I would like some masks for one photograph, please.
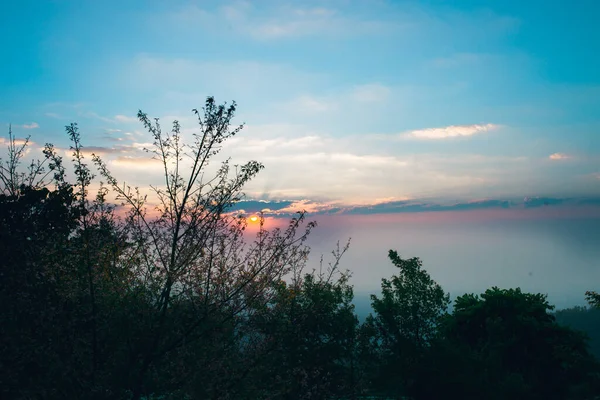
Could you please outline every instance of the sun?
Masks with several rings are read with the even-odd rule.
[[[254,215],[252,216],[248,219],[252,222],[256,222],[258,221],[258,217]]]

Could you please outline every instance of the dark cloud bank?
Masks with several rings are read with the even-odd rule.
[[[306,200],[280,200],[276,201],[262,200],[244,200],[239,202],[232,207],[232,211],[241,211],[247,213],[257,213],[262,211],[265,215],[288,216],[307,207],[307,204],[314,206],[319,210],[309,213],[313,215],[359,215],[431,212],[481,210],[490,209],[531,209],[549,207],[571,207],[586,206],[590,207],[600,206],[600,197],[576,198],[534,197],[526,197],[521,199],[496,199],[448,203],[450,202],[418,201],[396,201],[360,206],[348,206],[342,207],[335,205],[329,206]]]

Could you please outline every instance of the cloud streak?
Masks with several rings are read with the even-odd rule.
[[[116,122],[127,123],[133,123],[138,122],[138,118],[136,117],[127,116],[123,115],[117,115],[113,117]]]
[[[260,41],[272,41],[303,37],[327,36],[332,37],[345,37],[355,35],[370,35],[388,32],[400,25],[379,20],[346,15],[338,10],[324,7],[302,8],[278,5],[274,6],[260,6],[244,1],[223,6],[215,10],[209,10],[192,4],[172,14],[173,21],[179,25],[190,26],[202,26],[217,29],[224,24],[229,25],[235,33]]]
[[[31,146],[35,146],[35,142],[22,138],[14,138],[14,144],[17,146],[23,146],[27,142],[29,149]],[[0,145],[7,145],[9,144],[9,140],[7,138],[1,137],[0,138]]]
[[[385,85],[379,84],[366,84],[364,85],[356,86],[353,90],[351,94],[353,100],[363,103],[371,103],[382,102],[386,100],[390,97],[391,93],[391,89]]]
[[[263,163],[267,168],[248,184],[246,191],[252,198],[285,199],[318,199],[329,204],[340,203],[349,204],[374,203],[377,199],[394,198],[451,197],[455,198],[501,196],[520,192],[517,188],[526,186],[529,194],[562,194],[563,192],[554,193],[547,188],[560,185],[564,188],[580,185],[571,178],[572,174],[556,171],[551,182],[540,178],[544,172],[544,159],[512,155],[492,155],[463,151],[459,153],[443,153],[427,152],[427,148],[421,144],[399,144],[396,135],[388,135],[385,140],[374,141],[369,137],[362,135],[339,137],[301,125],[247,125],[243,135],[237,135],[224,143],[224,152],[211,165],[216,168],[220,159],[228,156],[237,164],[254,159]],[[143,148],[152,146],[141,138],[134,141],[120,142],[110,149],[93,149],[106,155],[117,174],[122,173],[135,179],[128,166],[154,165],[144,158]],[[469,126],[471,130],[482,130],[481,126]],[[408,147],[420,147],[417,154]],[[598,190],[589,190],[590,195]]]
[[[20,125],[11,125],[15,128],[19,128],[29,130],[35,129],[39,128],[39,124],[36,122],[30,122],[32,123],[27,123]]]
[[[35,122],[31,122],[33,123],[27,124],[22,125],[22,128],[27,129],[35,129],[39,128],[39,124]]]
[[[489,123],[487,124],[459,125],[454,125],[438,128],[431,128],[416,130],[403,134],[403,137],[421,140],[440,140],[459,137],[469,137],[478,134],[484,133],[493,130],[498,129],[499,125]]]
[[[562,160],[566,160],[572,158],[568,155],[563,153],[554,153],[549,156],[550,161],[551,160],[556,161]]]
[[[161,169],[163,165],[161,162],[153,158],[140,156],[120,156],[111,161],[111,165],[118,167],[128,168],[147,169],[149,168],[154,169]]]

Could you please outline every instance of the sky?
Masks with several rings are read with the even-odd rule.
[[[63,126],[77,121],[87,151],[101,155],[117,178],[144,188],[160,181],[159,169],[142,150],[152,139],[135,116],[140,109],[167,125],[178,119],[187,138],[197,129],[192,109],[202,107],[207,96],[215,96],[217,103],[237,101],[236,123],[246,123],[241,133],[224,145],[223,154],[239,164],[255,158],[266,167],[246,188],[248,201],[237,207],[251,212],[267,209],[276,214],[303,208],[315,214],[348,214],[375,233],[386,220],[401,223],[409,213],[440,215],[445,211],[459,224],[469,209],[484,220],[495,211],[493,222],[518,219],[527,226],[525,215],[537,215],[536,221],[553,221],[566,212],[578,221],[596,218],[600,202],[600,31],[597,26],[600,4],[597,0],[410,1],[372,0],[289,1],[113,0],[22,0],[0,2],[0,124],[20,138],[30,135],[35,149],[50,141],[67,154],[69,144]],[[600,240],[597,222],[577,230]],[[343,240],[353,229],[342,230],[337,221],[335,234]],[[384,259],[387,251],[377,250]]]
[[[135,170],[147,167],[138,150],[151,140],[135,117],[139,108],[168,125],[177,118],[187,133],[196,127],[191,109],[200,108],[209,94],[219,102],[238,102],[238,122],[248,124],[241,135],[230,143],[227,154],[240,163],[252,158],[261,161],[267,167],[248,188],[249,196],[262,199],[365,204],[428,198],[464,200],[534,196],[559,197],[600,196],[600,33],[595,26],[600,4],[595,1],[379,1],[254,1],[250,2],[174,1],[23,1],[0,4],[0,35],[2,42],[0,121],[5,127],[11,122],[16,136],[32,135],[32,140],[67,146],[64,124],[78,122],[85,146],[101,149],[117,175],[146,184]]]

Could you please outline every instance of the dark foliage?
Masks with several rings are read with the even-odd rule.
[[[596,358],[600,360],[600,309],[596,308],[575,307],[556,311],[555,315],[556,321],[560,324],[585,333],[589,337],[590,351]]]
[[[447,317],[440,332],[439,353],[446,354],[448,373],[438,387],[455,398],[522,399],[567,399],[588,398],[597,391],[597,363],[588,350],[584,335],[556,323],[550,307],[543,295],[523,293],[518,289],[503,290],[493,287],[480,296],[470,294],[459,297],[455,303],[453,314]],[[463,366],[469,369],[469,375],[463,375],[460,370],[453,366]]]

